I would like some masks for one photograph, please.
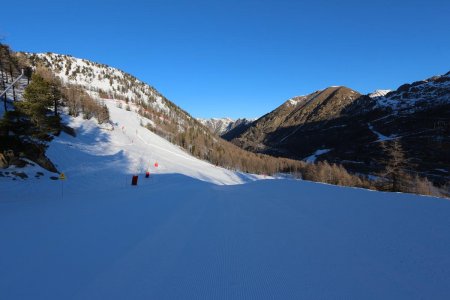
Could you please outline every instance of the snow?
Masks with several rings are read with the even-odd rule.
[[[387,108],[398,114],[410,114],[422,110],[428,109],[431,107],[450,103],[450,99],[449,95],[450,89],[450,80],[445,80],[450,77],[447,75],[441,75],[429,78],[425,80],[413,83],[408,87],[403,87],[402,90],[393,91],[392,95],[381,95],[373,97],[376,101],[376,107],[385,109]]]
[[[38,53],[37,56],[48,60],[53,71],[59,78],[65,82],[82,86],[87,90],[96,91],[101,90],[109,94],[116,94],[132,100],[142,99],[151,105],[156,109],[168,113],[170,110],[159,94],[150,86],[128,74],[118,69],[86,60],[66,55],[51,53]],[[126,93],[121,89],[128,86],[133,86],[127,89]],[[125,79],[126,85],[118,81]],[[78,68],[79,72],[75,72]],[[57,67],[59,64],[60,68]]]
[[[284,102],[290,106],[295,106],[303,101],[307,99],[307,96],[303,95],[299,96],[296,96],[287,100],[288,101]]]
[[[372,94],[371,92],[368,96],[371,98],[383,97],[390,92],[392,91],[390,90],[385,90],[379,89],[381,90],[375,90]]]
[[[77,138],[62,134],[51,142],[48,155],[66,176],[66,180],[49,180],[49,171],[37,179],[33,175],[42,169],[37,166],[20,169],[8,169],[1,172],[24,171],[31,177],[25,180],[0,177],[0,299],[310,299],[314,298],[397,299],[446,299],[450,293],[450,201],[442,199],[397,193],[383,193],[289,179],[263,180],[259,176],[237,173],[217,167],[188,155],[185,151],[141,127],[139,121],[149,122],[134,112],[118,108],[113,100],[104,100],[110,111],[113,125],[99,127],[95,120],[64,117],[77,132]],[[131,174],[140,174],[138,186],[131,186]],[[142,178],[142,174],[150,166],[151,175],[149,179]],[[331,149],[319,149],[313,155],[318,156]]]
[[[318,149],[311,155],[303,159],[305,161],[309,163],[314,163],[316,161],[317,157],[328,152],[332,150],[333,149]]]
[[[179,147],[174,145],[140,125],[141,121],[144,125],[152,121],[138,115],[133,110],[129,111],[117,107],[115,100],[106,100],[105,102],[110,112],[111,119],[114,125],[114,131],[100,130],[95,120],[86,121],[79,117],[71,120],[69,126],[76,128],[77,134],[76,138],[64,135],[53,142],[48,151],[49,155],[56,164],[58,169],[69,177],[81,177],[88,171],[98,174],[99,179],[110,182],[115,180],[123,184],[123,177],[118,178],[117,174],[125,174],[144,173],[149,167],[151,172],[155,172],[159,174],[176,173],[218,184],[239,184],[259,177],[241,174],[214,166],[204,161],[194,158]],[[153,167],[158,161],[158,168]],[[97,163],[100,168],[93,168]]]
[[[388,141],[396,138],[396,136],[386,136],[375,130],[373,126],[369,123],[368,122],[368,126],[371,131],[376,135],[377,135],[378,139],[377,141]]]
[[[232,124],[236,121],[230,118],[226,117],[224,118],[213,118],[207,119],[197,118],[197,122],[198,121],[202,124],[208,127],[215,133],[219,135],[221,135],[231,129]]]
[[[17,100],[21,100],[23,96],[23,93],[27,85],[28,81],[24,75],[23,77],[18,80],[15,85],[15,92]],[[13,97],[13,89],[11,88],[6,92],[7,100],[7,107],[9,111],[14,109],[13,102],[14,98]],[[0,118],[2,118],[5,112],[4,108],[3,97],[0,101]],[[12,81],[10,77],[8,77],[9,81],[6,83],[8,87],[12,82]],[[0,89],[0,93],[4,91],[4,89]]]
[[[248,124],[254,121],[255,119],[240,118],[236,120],[231,119],[231,118],[226,117],[224,118],[212,118],[208,119],[196,118],[196,120],[200,122],[202,124],[207,127],[214,133],[220,136],[239,126],[243,125]]]
[[[61,182],[40,180],[41,186],[32,181],[18,181],[0,185],[0,240],[2,247],[0,259],[0,288],[2,299],[303,299],[327,298],[382,299],[444,299],[450,294],[450,261],[448,254],[450,243],[450,202],[446,200],[393,193],[389,194],[292,180],[264,180],[242,185],[219,186],[175,174],[161,174],[140,183],[138,187],[124,186],[105,189],[99,192],[81,188],[70,190],[67,186],[78,178],[70,177],[65,181],[65,195],[61,197]],[[92,181],[99,179],[86,174]]]

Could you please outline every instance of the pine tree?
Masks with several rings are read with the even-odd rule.
[[[24,92],[24,101],[18,102],[17,106],[20,111],[29,117],[32,123],[41,130],[45,131],[55,126],[59,126],[59,117],[55,118],[51,118],[47,116],[48,108],[54,105],[56,101],[60,98],[59,90],[49,82],[47,81],[41,76],[37,74],[33,74],[31,83],[27,87]]]

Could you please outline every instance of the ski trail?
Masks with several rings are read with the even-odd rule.
[[[195,161],[193,162],[199,161],[203,162],[203,161],[189,157],[188,156],[179,154],[154,144],[151,144],[146,141],[138,134],[137,135],[137,136],[142,142],[151,147],[153,147],[157,148],[166,152],[174,155],[185,159],[191,161]]]

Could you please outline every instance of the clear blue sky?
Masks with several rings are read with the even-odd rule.
[[[270,111],[292,96],[307,94],[331,85],[344,85],[366,94],[376,89],[393,89],[404,83],[444,73],[450,70],[450,1],[344,1],[285,1],[281,0],[199,1],[96,1],[23,1],[3,1],[0,25],[0,34],[13,49],[19,51],[63,53],[107,64],[121,69],[152,85],[168,98],[196,117],[258,117]]]

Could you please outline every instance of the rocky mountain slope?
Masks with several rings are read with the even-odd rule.
[[[362,95],[355,91],[345,87],[332,87],[304,96],[296,97],[287,101],[279,107],[257,120],[245,131],[232,139],[233,143],[245,149],[256,152],[299,159],[325,160],[343,164],[346,168],[358,173],[375,174],[381,170],[387,158],[382,146],[396,140],[400,143],[409,163],[409,169],[436,182],[444,182],[450,180],[450,73],[403,85],[393,92],[381,91],[368,95]]]
[[[273,111],[255,121],[253,125],[237,138],[232,141],[242,147],[253,151],[262,152],[267,152],[273,154],[280,154],[284,153],[289,154],[289,150],[279,146],[288,143],[295,137],[300,129],[316,130],[338,119],[344,115],[343,109],[362,96],[358,93],[345,87],[331,87],[322,91],[318,91],[306,96],[300,96],[290,99]]]

